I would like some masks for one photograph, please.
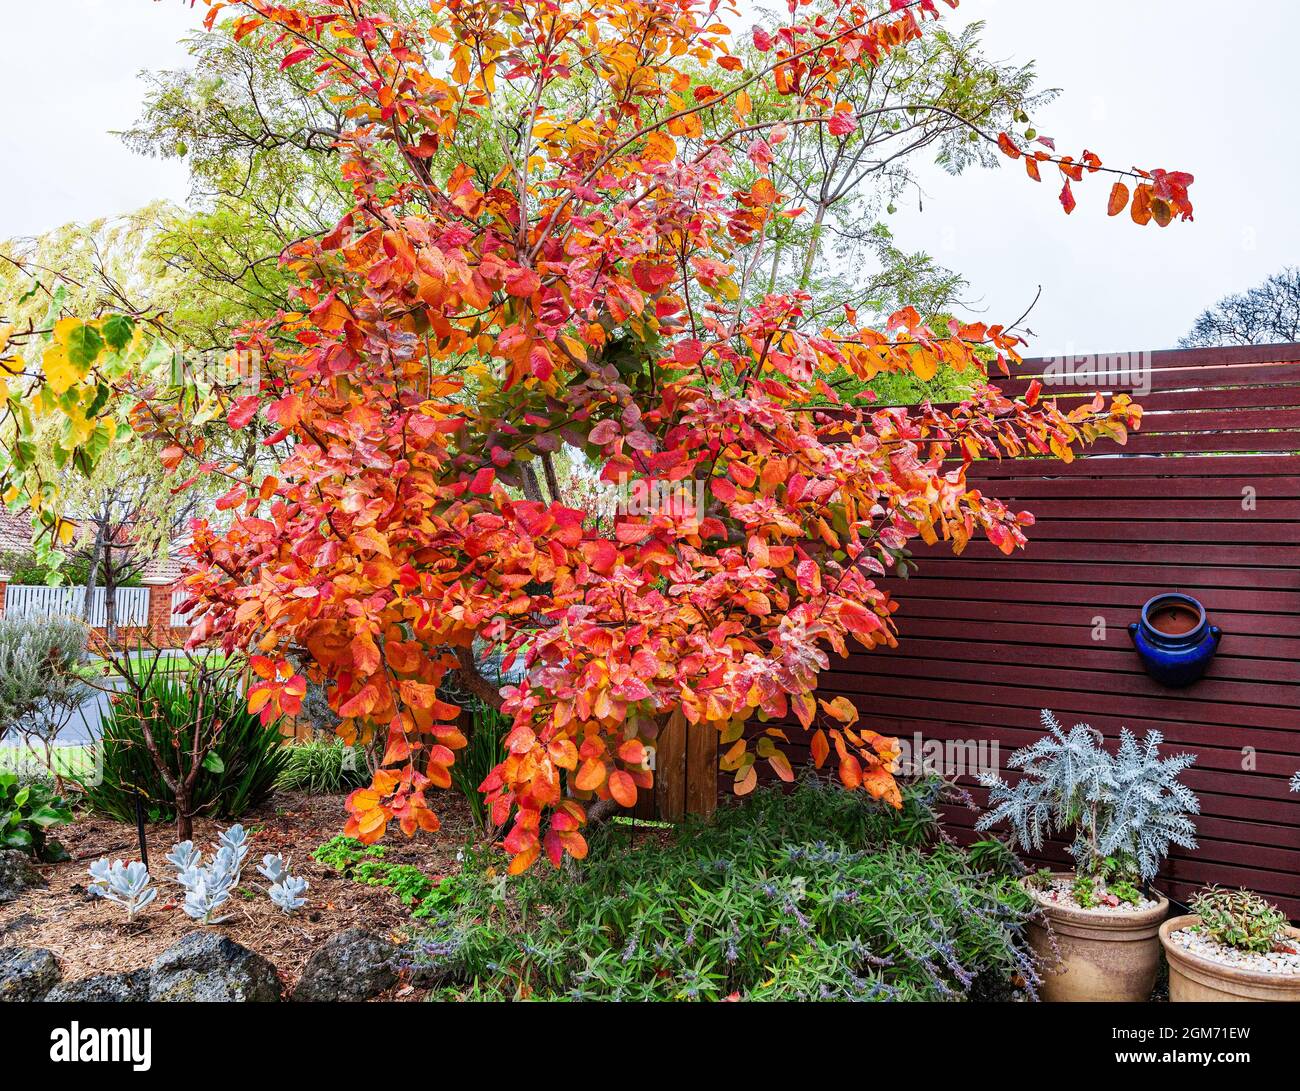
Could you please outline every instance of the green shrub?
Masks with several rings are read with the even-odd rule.
[[[317,847],[312,854],[314,859],[356,882],[366,885],[392,889],[402,903],[412,908],[412,916],[418,918],[431,917],[447,910],[451,904],[451,886],[455,885],[452,877],[431,877],[411,865],[390,863],[385,860],[386,850],[382,845],[366,845],[358,840],[342,836],[337,836]]]
[[[505,759],[504,740],[510,729],[511,721],[499,712],[476,702],[470,707],[471,727],[467,746],[456,754],[456,759],[451,769],[451,777],[454,786],[465,799],[478,825],[485,828],[488,823],[488,813],[479,786],[494,767]]]
[[[304,791],[314,794],[336,794],[346,792],[370,783],[370,773],[360,748],[345,746],[341,740],[325,740],[287,746],[284,766],[276,782],[278,788]]]
[[[1265,953],[1273,950],[1287,924],[1287,918],[1274,906],[1259,895],[1243,890],[1234,891],[1211,888],[1196,895],[1191,902],[1191,911],[1201,917],[1201,930],[1212,939],[1224,945],[1248,952]]]
[[[49,785],[40,781],[23,782],[16,773],[0,771],[0,847],[25,851],[44,861],[66,860],[68,856],[59,841],[47,838],[47,830],[72,821],[73,815],[66,803]]]
[[[1031,990],[1037,978],[1021,932],[1033,902],[1013,877],[979,870],[964,851],[945,842],[928,843],[939,786],[929,781],[908,788],[902,814],[832,785],[807,779],[790,793],[761,789],[739,805],[727,805],[709,822],[691,822],[664,843],[656,834],[638,844],[634,827],[615,823],[591,832],[591,851],[578,878],[541,863],[517,879],[508,879],[499,860],[468,851],[464,870],[438,886],[436,893],[447,905],[420,941],[426,959],[453,973],[447,995],[497,998],[656,1000],[741,998],[756,1000],[873,999],[922,1000],[959,999],[1022,978]],[[436,912],[438,899],[421,906]]]
[[[170,821],[176,817],[175,797],[146,746],[144,727],[147,723],[164,763],[173,779],[188,769],[197,728],[200,739],[217,738],[198,772],[191,795],[191,813],[233,821],[268,798],[287,761],[287,747],[282,745],[277,725],[263,726],[257,716],[249,713],[234,672],[196,688],[190,667],[187,671],[163,671],[139,676],[144,699],[123,693],[112,699],[99,742],[90,747],[97,766],[102,759],[102,776],[82,778],[79,782],[91,810],[125,822],[134,822],[136,792],[142,794],[149,821]],[[197,692],[205,693],[204,707],[198,705]]]

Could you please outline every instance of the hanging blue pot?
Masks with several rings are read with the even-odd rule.
[[[1217,650],[1222,634],[1221,628],[1209,624],[1203,606],[1193,597],[1178,593],[1166,593],[1152,598],[1143,606],[1140,622],[1130,623],[1128,630],[1148,674],[1159,683],[1172,687],[1184,687],[1200,679]]]

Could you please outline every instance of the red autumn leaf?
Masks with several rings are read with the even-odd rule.
[[[1060,201],[1063,208],[1067,214],[1072,213],[1076,206],[1076,201],[1072,192],[1070,180],[1068,178],[1064,183],[1060,196]]]
[[[239,430],[247,426],[256,414],[260,404],[260,398],[256,395],[248,395],[238,399],[232,404],[227,416],[227,422],[232,429]]]

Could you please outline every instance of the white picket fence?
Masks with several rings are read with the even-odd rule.
[[[4,614],[9,617],[34,618],[72,617],[79,620],[83,618],[85,588],[72,586],[8,585],[5,591]],[[149,589],[145,587],[116,588],[115,601],[116,622],[119,628],[148,626]],[[99,587],[93,592],[89,622],[92,628],[104,628],[107,622],[105,588]]]
[[[191,593],[186,589],[177,587],[172,594],[170,623],[173,628],[186,628],[190,627],[189,612],[180,610],[181,605],[189,598]]]

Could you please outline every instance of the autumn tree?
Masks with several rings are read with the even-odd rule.
[[[863,84],[937,33],[941,11],[932,0],[792,6],[784,23],[732,34],[733,9],[696,0],[434,1],[418,24],[357,0],[210,2],[207,21],[298,70],[345,123],[334,142],[351,205],[327,233],[289,246],[284,266],[296,279],[292,308],[242,330],[237,351],[259,362],[257,389],[230,398],[225,421],[238,433],[260,419],[289,454],[265,477],[208,459],[183,414],[140,377],[138,364],[93,345],[108,318],[56,331],[41,368],[72,379],[58,397],[79,407],[97,382],[140,392],[133,423],[195,477],[226,474],[228,526],[195,523],[189,583],[197,613],[196,639],[252,653],[251,707],[267,716],[296,711],[306,684],[293,662],[326,683],[345,739],[379,737],[385,752],[373,784],[349,797],[347,832],[367,840],[438,827],[426,790],[446,786],[462,738],[437,688],[449,672],[512,718],[507,757],[482,784],[515,870],[587,852],[581,826],[652,787],[651,748],[671,716],[717,736],[738,793],[753,789],[761,761],[789,780],[788,733],[806,731],[818,766],[832,756],[842,784],[896,804],[895,742],[870,729],[846,700],[817,701],[817,680],[832,654],[895,643],[893,600],[877,584],[915,538],[962,548],[977,534],[1011,554],[1033,519],[965,484],[970,460],[1032,454],[1064,458],[1099,437],[1123,442],[1141,413],[1124,395],[1063,413],[1033,390],[1017,402],[981,380],[984,357],[1014,366],[1019,339],[1003,326],[952,321],[935,328],[906,306],[875,327],[851,304],[825,314],[811,276],[769,278],[777,238],[808,214],[792,152],[819,131],[830,147],[897,114],[904,131],[924,101],[874,98]],[[1032,181],[1057,175],[1066,213],[1087,174],[1111,174],[1110,209],[1144,223],[1191,217],[1187,174],[1106,168],[1092,152],[1064,156],[1017,113],[1005,127],[958,115],[952,128],[1021,163]],[[944,366],[972,375],[972,395],[956,407],[884,408],[841,394],[840,376],[933,375]],[[559,501],[554,462],[561,450],[578,451],[620,495],[668,497],[671,502],[622,505],[610,528]],[[520,683],[499,690],[477,672],[474,647],[485,643],[526,669]],[[499,165],[485,174],[485,139]]]

